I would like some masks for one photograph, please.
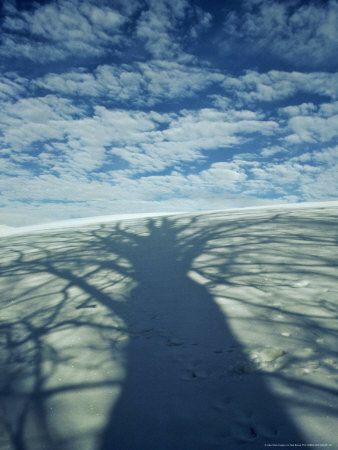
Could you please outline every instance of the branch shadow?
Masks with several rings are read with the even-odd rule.
[[[295,291],[295,280],[316,277],[328,286],[334,286],[334,250],[337,243],[332,237],[334,221],[329,217],[318,222],[304,213],[292,216],[286,213],[226,219],[218,214],[190,217],[166,217],[90,227],[76,231],[54,232],[17,238],[5,243],[1,266],[2,314],[0,337],[4,350],[1,363],[0,396],[8,448],[17,450],[42,449],[68,450],[179,449],[263,448],[264,444],[307,443],[290,412],[290,403],[321,413],[333,413],[322,402],[289,395],[301,388],[331,398],[337,394],[332,386],[322,387],[311,380],[302,382],[295,375],[302,361],[302,367],[313,360],[312,355],[299,355],[293,348],[270,361],[257,358],[239,327],[247,327],[248,335],[258,342],[267,339],[267,346],[280,336],[276,329],[303,329],[296,338],[305,344],[312,332],[318,337],[316,356],[325,348],[327,361],[334,346],[334,329],[317,319],[316,312],[304,316],[293,304],[287,310],[282,295]],[[308,307],[307,286],[300,285],[294,299]],[[326,297],[320,305],[332,315],[337,310],[332,298]],[[287,388],[289,393],[281,395],[271,387],[274,382]],[[327,373],[333,373],[334,367],[327,362]],[[277,291],[281,300],[271,298]],[[322,226],[328,231],[315,233]]]

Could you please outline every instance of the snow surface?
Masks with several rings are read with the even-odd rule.
[[[139,218],[167,216],[171,214],[178,214],[176,213],[138,213],[134,214],[120,214],[104,216],[91,217],[62,220],[40,224],[18,227],[12,227],[5,225],[0,225],[0,236],[5,236],[25,234],[29,234],[39,232],[44,232],[57,229],[78,228],[87,225],[109,223],[123,220]]]
[[[338,203],[315,205],[238,210],[199,214],[169,215],[118,220],[114,218],[99,218],[68,227],[67,223],[4,235],[0,238],[0,450],[162,450],[257,449],[272,446],[302,446],[338,448],[337,423],[337,287],[337,233]]]

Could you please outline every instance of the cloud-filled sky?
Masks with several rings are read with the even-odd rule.
[[[4,0],[0,20],[0,187],[1,223],[14,226],[72,218],[121,213],[192,211],[293,202],[337,200],[338,196],[338,0],[52,0],[46,1]]]

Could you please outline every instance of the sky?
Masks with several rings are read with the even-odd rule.
[[[82,0],[21,1],[4,0],[0,15],[0,225],[18,226],[91,216],[147,212],[185,212],[287,203],[338,200],[338,0]]]

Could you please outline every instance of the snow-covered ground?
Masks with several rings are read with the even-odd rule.
[[[274,446],[302,446],[338,448],[337,408],[337,310],[337,241],[338,203],[332,204],[222,211],[205,214],[147,217],[124,220],[96,220],[69,227],[64,223],[46,230],[4,231],[0,240],[0,420],[0,450],[163,450],[256,449]]]

